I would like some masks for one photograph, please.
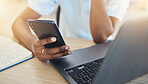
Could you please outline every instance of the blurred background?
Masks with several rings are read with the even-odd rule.
[[[13,35],[11,30],[11,26],[16,17],[27,7],[27,0],[0,0],[0,35],[4,36],[9,37]],[[131,0],[130,5],[130,7],[128,9],[127,14],[122,22],[123,23],[128,20],[144,17],[147,17],[148,15],[148,0]],[[52,18],[55,16],[56,12],[56,9],[55,11],[52,15],[48,16],[45,16],[40,19],[54,19],[55,21],[55,18]]]

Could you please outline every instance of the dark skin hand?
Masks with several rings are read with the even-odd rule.
[[[57,58],[71,54],[73,53],[71,52],[73,51],[69,50],[70,49],[69,46],[65,46],[67,45],[63,46],[54,48],[44,48],[44,45],[50,43],[52,43],[56,41],[56,38],[54,37],[50,37],[46,39],[39,40],[33,44],[32,48],[33,52],[40,60],[44,61]],[[42,49],[45,49],[44,53],[42,53]]]
[[[32,34],[26,22],[27,19],[37,19],[41,16],[39,14],[35,12],[31,9],[28,6],[28,9],[27,7],[15,21],[12,26],[12,29],[15,36],[24,46],[25,44],[25,47],[32,51],[35,56],[38,57],[39,60],[44,61],[45,61],[57,58],[71,54],[73,54],[71,53],[74,51],[70,50],[70,47],[66,45],[54,48],[44,48],[44,45],[50,43],[52,43],[56,41],[56,38],[55,37],[51,37],[44,39],[40,40]],[[42,50],[45,49],[44,53],[42,53]]]

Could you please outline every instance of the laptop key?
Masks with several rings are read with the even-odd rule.
[[[86,75],[85,76],[91,75],[87,72],[86,72],[82,74]]]
[[[83,78],[81,79],[85,81],[91,80],[87,77],[85,77]]]
[[[77,77],[82,78],[85,76],[81,73],[82,74],[78,74]]]
[[[73,73],[78,74],[79,74],[83,71],[80,70],[78,70]]]
[[[71,76],[75,81],[80,78],[78,78],[78,77],[74,75],[75,76]]]
[[[79,69],[76,67],[70,68],[74,71],[77,71]]]
[[[89,74],[88,78],[92,79],[94,78],[90,75]]]
[[[85,68],[83,65],[80,65],[76,67],[79,69],[79,70]]]
[[[92,84],[89,82],[84,82],[86,83],[82,83],[85,84]]]
[[[71,76],[74,76],[76,74],[73,72],[67,73]]]
[[[81,79],[84,81],[88,81],[85,77]]]
[[[85,82],[83,80],[79,79],[75,81],[79,84],[83,84]]]

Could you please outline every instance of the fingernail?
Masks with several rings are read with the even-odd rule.
[[[51,39],[52,42],[55,42],[56,40],[55,36],[54,38],[53,36]]]
[[[71,50],[70,52],[69,50],[68,54],[72,54]]]
[[[70,49],[66,46],[65,49],[66,50]]]

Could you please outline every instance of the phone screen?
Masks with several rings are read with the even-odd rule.
[[[50,48],[57,47],[65,45],[65,43],[59,31],[57,26],[56,25],[54,21],[48,20],[27,20],[28,23],[30,27],[35,33],[40,40],[45,38],[52,37],[56,37],[57,41],[56,42],[44,45],[45,48]]]

